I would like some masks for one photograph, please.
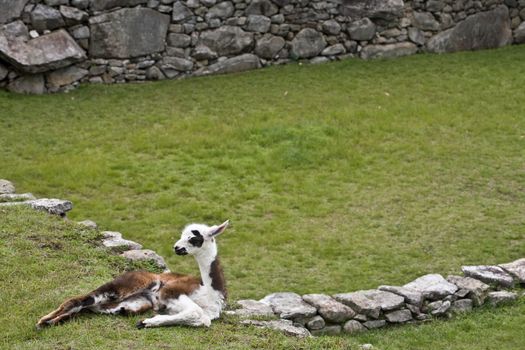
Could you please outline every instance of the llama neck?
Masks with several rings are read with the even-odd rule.
[[[199,268],[202,282],[204,286],[220,292],[226,298],[227,293],[226,290],[225,281],[223,271],[217,253],[217,249],[215,245],[213,245],[211,251],[205,252],[208,254],[201,254],[195,257],[197,261]]]

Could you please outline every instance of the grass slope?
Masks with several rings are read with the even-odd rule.
[[[457,273],[462,264],[501,263],[525,256],[525,171],[525,110],[522,77],[525,73],[524,46],[499,50],[448,55],[418,55],[397,60],[368,62],[353,60],[318,66],[287,66],[234,75],[126,86],[87,86],[69,94],[46,96],[21,96],[0,92],[0,177],[14,180],[20,191],[32,191],[39,196],[70,198],[75,204],[71,219],[93,218],[104,229],[117,230],[164,255],[173,271],[198,273],[192,260],[174,257],[170,250],[183,225],[191,221],[214,223],[232,219],[232,227],[221,238],[220,247],[232,298],[259,298],[272,291],[331,293],[376,287],[380,284],[403,284],[425,273]],[[397,330],[367,334],[386,344],[396,338]],[[483,318],[500,317],[487,312]]]

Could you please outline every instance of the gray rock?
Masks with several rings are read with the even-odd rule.
[[[155,66],[151,66],[153,67],[149,67],[146,71],[146,79],[151,80],[161,80],[165,79],[165,77],[161,70],[157,67]]]
[[[402,16],[403,14],[404,4],[402,0],[354,0],[350,1],[344,1],[341,7],[341,13],[346,16],[349,16],[353,18],[361,18],[365,17],[382,19],[387,20],[391,20]]]
[[[41,74],[35,74],[31,75],[24,75],[12,81],[7,85],[7,89],[12,92],[24,94],[41,94],[45,93],[45,85],[44,76]]]
[[[71,35],[76,39],[89,39],[90,35],[90,31],[88,26],[79,26],[70,30]]]
[[[370,40],[375,36],[376,30],[376,25],[368,18],[363,18],[363,19],[352,22],[348,25],[347,29],[348,35],[349,33],[351,39],[359,41]]]
[[[322,29],[323,33],[330,35],[337,35],[340,33],[341,29],[341,25],[335,20],[327,20],[322,23]]]
[[[454,284],[461,290],[468,291],[467,295],[473,301],[475,306],[479,306],[483,304],[489,290],[490,290],[490,286],[476,279],[469,277],[464,277],[451,275],[447,277],[448,281]]]
[[[168,46],[183,48],[190,46],[191,42],[191,38],[189,35],[183,34],[174,33],[170,33],[168,36],[167,41]]]
[[[107,231],[102,232],[104,238],[102,242],[103,245],[108,248],[118,250],[138,250],[142,249],[142,245],[133,241],[127,240],[122,238],[122,234],[119,232]]]
[[[438,12],[442,10],[445,6],[445,2],[442,0],[428,0],[426,4],[426,7],[427,11],[434,12]]]
[[[525,283],[525,258],[522,258],[506,264],[500,264],[499,267],[503,268],[503,269],[516,278],[519,283]]]
[[[349,307],[335,300],[329,296],[321,294],[309,294],[303,296],[303,300],[316,308],[318,313],[327,321],[333,323],[342,323],[354,317],[356,313]]]
[[[41,198],[43,199],[29,200],[31,201],[19,202],[28,205],[34,209],[39,210],[46,211],[51,214],[65,216],[66,212],[72,209],[74,207],[70,201],[57,199],[53,199]]]
[[[97,228],[98,230],[98,226],[94,221],[90,220],[82,220],[84,221],[76,222],[80,225],[87,228],[96,230]]]
[[[267,328],[278,331],[290,336],[294,336],[300,338],[304,338],[312,336],[306,328],[294,326],[293,322],[289,320],[282,320],[264,321],[250,320],[246,320],[241,322],[241,324],[246,325],[250,325],[262,328]]]
[[[326,42],[322,34],[311,28],[305,28],[300,31],[291,42],[291,56],[295,58],[309,58],[317,56],[326,46]]]
[[[261,15],[248,15],[246,23],[245,28],[247,31],[265,33],[269,31],[271,25],[271,21],[268,17]]]
[[[1,27],[0,29],[5,36],[12,40],[20,39],[21,40],[29,40],[29,32],[27,27],[21,20],[17,20],[7,24]]]
[[[12,182],[9,181],[4,179],[0,179],[0,194],[14,194],[15,192],[15,187]]]
[[[176,57],[164,57],[162,61],[163,65],[163,67],[165,67],[169,66],[169,68],[175,69],[175,70],[184,72],[187,71],[191,71],[193,68],[193,62],[190,60],[182,58]]]
[[[129,250],[122,253],[121,255],[127,259],[133,261],[137,261],[148,260],[153,262],[157,266],[162,269],[167,269],[167,266],[163,258],[153,251],[148,249],[141,250]]]
[[[64,18],[67,25],[72,25],[80,23],[86,21],[88,18],[88,14],[85,12],[78,9],[74,7],[66,6],[60,6],[60,12],[63,17]]]
[[[238,316],[243,318],[250,317],[258,316],[263,317],[269,317],[274,315],[272,308],[268,305],[258,301],[254,300],[240,300],[236,302],[241,308],[231,311],[227,311],[227,314]]]
[[[330,60],[328,57],[320,56],[319,57],[315,57],[309,60],[309,63],[314,65],[319,64],[323,64],[331,61]]]
[[[278,9],[273,3],[268,0],[253,0],[246,9],[245,12],[246,15],[264,15],[262,16],[270,17],[278,13]]]
[[[419,45],[424,45],[426,41],[426,38],[423,32],[419,29],[414,27],[410,27],[409,29],[408,27],[408,36],[411,41]]]
[[[493,306],[497,306],[514,302],[517,298],[518,297],[517,293],[505,291],[498,291],[494,292],[490,292],[488,295],[488,303],[492,305]]]
[[[59,88],[63,86],[69,85],[84,78],[89,72],[85,69],[74,66],[59,69],[46,74],[48,88]]]
[[[282,37],[269,34],[265,34],[264,36],[257,40],[256,46],[254,51],[256,55],[262,58],[267,59],[272,59],[276,57],[279,52],[283,49],[285,45],[285,41]]]
[[[364,291],[359,291],[351,293],[337,294],[333,297],[338,301],[349,306],[357,312],[377,319],[379,316],[381,311],[388,311],[400,308],[404,305],[404,298],[392,293],[378,290],[366,290]]]
[[[341,45],[339,43],[325,48],[321,53],[321,55],[326,56],[334,56],[346,53],[346,50],[342,43]]]
[[[439,23],[431,13],[427,12],[414,12],[413,15],[413,25],[418,28],[425,31],[437,31],[441,28]]]
[[[404,323],[409,321],[412,320],[412,315],[410,311],[411,310],[404,309],[400,309],[402,310],[397,310],[390,312],[386,313],[385,316],[388,322],[393,323]]]
[[[433,300],[441,299],[447,296],[456,292],[458,288],[456,285],[451,283],[444,279],[441,275],[437,274],[429,274],[418,278],[415,280],[403,286],[405,288],[414,290],[422,293],[425,298]]]
[[[343,331],[344,333],[353,334],[365,331],[368,329],[359,322],[359,321],[354,320],[350,320],[345,323],[343,327]]]
[[[213,51],[208,47],[204,45],[198,45],[193,51],[191,56],[197,60],[212,60],[217,58],[217,52]]]
[[[512,43],[512,32],[510,28],[510,22],[508,10],[505,6],[501,6],[491,11],[478,13],[469,17],[452,28],[442,32],[432,37],[427,43],[427,49],[431,52],[440,53],[495,48],[504,46]]]
[[[521,44],[525,43],[525,22],[524,20],[514,31],[514,42],[517,44]]]
[[[14,1],[12,0],[0,0],[0,24],[7,23],[14,19],[19,18],[28,1],[29,0],[18,0]]]
[[[191,10],[190,10],[180,1],[178,1],[173,4],[172,19],[172,21],[176,23],[181,23],[186,21],[190,19],[194,16]]]
[[[358,315],[354,316],[354,320],[361,321],[361,322],[365,322],[369,319],[368,318],[366,315],[362,314],[356,314]]]
[[[146,3],[148,0],[90,0],[90,9],[93,11],[100,11],[109,9],[117,7],[130,7]]]
[[[48,6],[52,6],[67,5],[69,0],[44,0],[44,1]]]
[[[474,278],[479,280],[488,284],[493,284],[504,287],[511,288],[514,286],[514,278],[499,266],[492,266],[482,265],[480,266],[462,266],[462,270],[465,276]]]
[[[372,321],[367,321],[363,323],[363,326],[367,328],[368,329],[374,329],[381,328],[385,326],[386,326],[386,320],[370,320]]]
[[[91,57],[110,58],[127,58],[143,56],[164,50],[165,44],[165,39],[169,23],[169,16],[160,13],[154,10],[145,8],[126,8],[91,18],[91,32],[89,52]]]
[[[364,344],[362,344],[358,347],[362,350],[371,350],[375,349],[373,345],[368,343]]]
[[[428,304],[428,309],[433,316],[440,316],[445,315],[448,310],[449,310],[451,306],[451,302],[449,301],[443,301],[439,300]]]
[[[0,64],[0,81],[4,80],[8,75],[9,74],[9,70],[1,63]]]
[[[10,194],[6,193],[8,194],[0,194],[0,202],[17,202],[22,201],[33,200],[37,198],[32,194],[31,193],[17,194],[12,193]]]
[[[417,51],[417,47],[415,44],[407,42],[402,42],[402,43],[382,45],[370,45],[365,47],[361,52],[361,57],[364,59],[395,58],[415,54]]]
[[[406,303],[412,304],[420,307],[423,301],[423,294],[420,292],[413,289],[406,288],[397,286],[390,286],[382,285],[384,286],[379,286],[379,290],[393,293],[403,297]]]
[[[279,315],[280,318],[293,319],[303,317],[311,317],[317,315],[317,310],[313,307],[305,302],[297,293],[282,292],[284,293],[272,293],[259,301],[270,306],[275,314]]]
[[[208,47],[220,56],[225,56],[234,55],[248,51],[253,48],[254,42],[253,33],[248,33],[237,27],[229,26],[223,26],[218,29],[201,33],[200,38],[200,44]]]
[[[454,301],[451,307],[451,311],[458,313],[464,313],[469,312],[471,311],[473,307],[473,303],[471,299],[460,299],[455,301]]]
[[[341,333],[342,326],[338,325],[331,325],[329,326],[325,326],[324,328],[316,330],[312,330],[311,333],[314,336],[324,336],[337,335]]]
[[[306,326],[310,331],[315,330],[319,330],[325,327],[326,325],[326,323],[324,319],[320,316],[314,316],[313,318],[309,320],[306,324]]]
[[[235,10],[235,8],[233,4],[229,1],[225,1],[217,4],[209,9],[205,17],[207,21],[212,20],[210,19],[217,18],[224,19],[232,16]]]
[[[88,8],[90,1],[91,0],[71,0],[71,6],[73,6],[79,9],[84,10]]]
[[[60,13],[57,9],[50,7],[44,5],[38,4],[31,13],[31,21],[33,28],[39,31],[51,30],[65,26],[65,22]]]

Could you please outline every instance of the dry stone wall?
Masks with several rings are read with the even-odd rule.
[[[211,74],[236,72],[299,60],[319,63],[351,57],[372,58],[392,58],[426,51],[438,53],[501,47],[508,44],[525,42],[525,0],[245,0],[0,0],[0,87],[23,93],[41,93],[68,90],[82,82],[99,83],[119,83],[178,78]]]

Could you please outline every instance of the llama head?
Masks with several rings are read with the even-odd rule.
[[[223,223],[219,225],[209,226],[202,224],[191,224],[185,227],[181,234],[181,238],[175,243],[174,248],[176,255],[185,255],[216,254],[216,249],[215,238],[225,230],[229,223],[229,219]]]

